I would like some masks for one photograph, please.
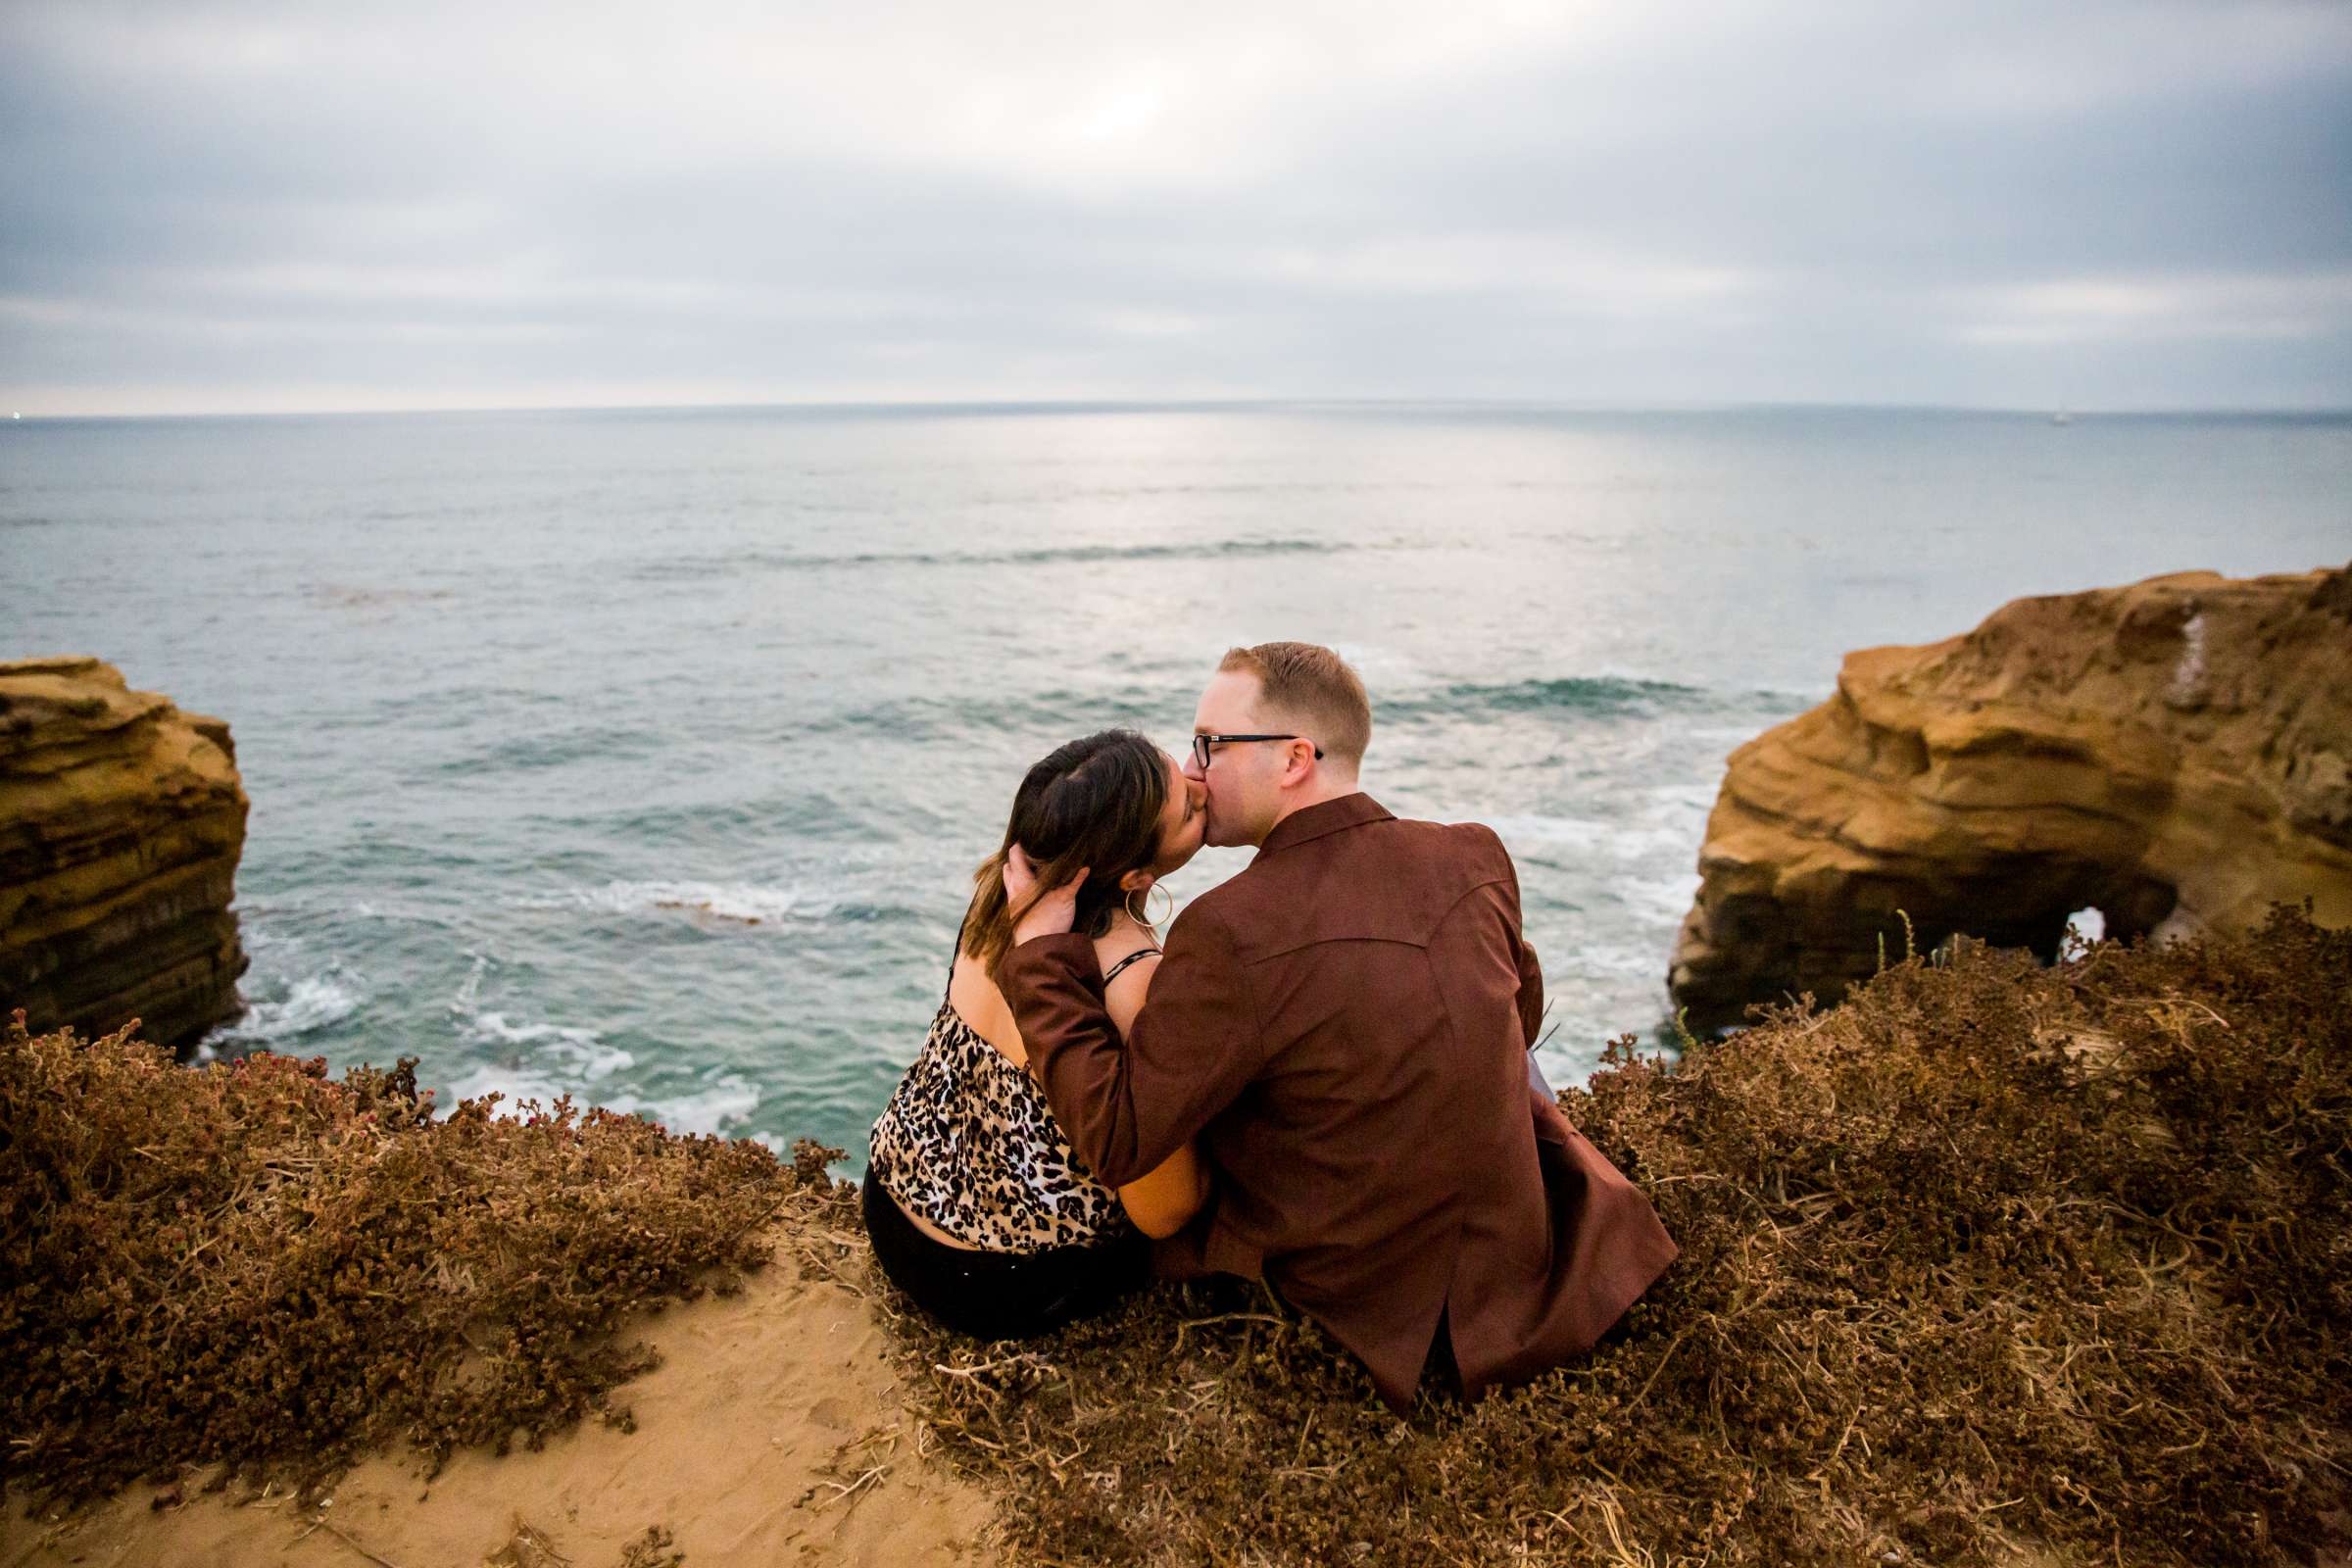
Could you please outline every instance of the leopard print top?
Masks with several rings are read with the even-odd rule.
[[[944,999],[922,1049],[871,1129],[870,1163],[875,1177],[902,1207],[962,1243],[989,1251],[1024,1253],[1105,1242],[1127,1234],[1132,1227],[1114,1192],[1097,1180],[1078,1158],[1053,1116],[1041,1088],[1025,1069],[988,1044]]]

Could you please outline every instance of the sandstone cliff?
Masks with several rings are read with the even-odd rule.
[[[1700,852],[1701,890],[1677,941],[1669,986],[1696,1028],[1739,1023],[1747,1004],[1808,991],[1827,1002],[1877,969],[1882,949],[1901,956],[1906,913],[1925,952],[1954,932],[2054,956],[2072,910],[2099,908],[2109,936],[2250,928],[2274,901],[2312,901],[2321,925],[2352,925],[2352,569],[2234,580],[2202,571],[2156,578],[2128,587],[2013,602],[1969,634],[1930,646],[1870,649],[1846,657],[1834,699],[1735,751]]]
[[[34,1031],[70,1024],[95,1036],[137,1016],[148,1039],[180,1049],[241,1009],[235,983],[246,964],[230,904],[248,808],[224,722],[181,711],[163,695],[127,690],[121,672],[93,658],[60,658],[0,664],[0,1012],[23,1006]]]

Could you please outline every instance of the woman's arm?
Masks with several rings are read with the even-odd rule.
[[[1095,941],[1070,931],[1081,875],[1039,895],[1032,868],[1016,844],[1008,849],[1004,877],[1008,898],[1032,906],[1014,926],[1015,947],[1001,958],[992,976],[1018,1023],[1035,1076],[1072,1148],[1101,1179],[1114,1187],[1138,1181],[1237,1100],[1263,1067],[1270,1047],[1257,1027],[1234,938],[1204,899],[1188,907],[1170,926],[1162,968],[1152,979],[1152,1004],[1139,1012],[1124,1042],[1097,988],[1106,983]]]
[[[1149,1237],[1160,1240],[1178,1233],[1205,1203],[1208,1193],[1207,1169],[1189,1141],[1148,1173],[1116,1191],[1131,1220]],[[1112,981],[1104,996],[1105,1008],[1124,1040],[1144,1003],[1152,976],[1160,959],[1150,956],[1131,964]]]

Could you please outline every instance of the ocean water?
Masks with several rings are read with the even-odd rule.
[[[973,865],[995,843],[1022,769],[1064,738],[1118,722],[1181,747],[1199,688],[1227,645],[1288,636],[1332,643],[1357,662],[1376,702],[1366,788],[1398,813],[1494,824],[1514,853],[1552,1002],[1544,1064],[1556,1081],[1588,1072],[1612,1035],[1655,1036],[1669,1013],[1662,980],[1725,755],[1743,739],[1828,696],[1845,650],[1957,634],[2008,600],[2184,569],[2293,571],[2352,559],[2352,416],[2118,417],[1840,411],[1613,414],[1537,409],[1266,406],[755,410],[0,423],[0,658],[86,652],[233,727],[253,811],[239,885],[251,1013],[211,1045],[324,1055],[335,1066],[413,1055],[441,1095],[574,1096],[693,1130],[842,1144],[853,1156],[934,1009]],[[1174,884],[1187,898],[1239,869],[1248,852],[1206,851]]]

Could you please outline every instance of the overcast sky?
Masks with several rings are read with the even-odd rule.
[[[0,1],[0,407],[31,414],[846,400],[1327,397],[1519,399],[1626,405],[1821,400],[2041,408],[2352,406],[2352,5],[2069,0],[1650,5],[897,0],[834,4],[214,4]]]

